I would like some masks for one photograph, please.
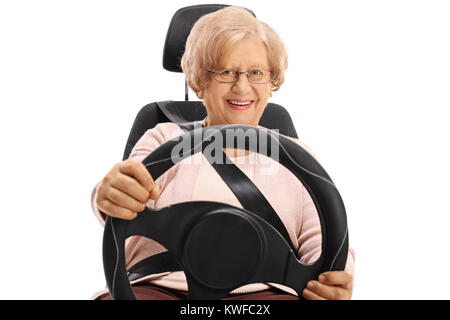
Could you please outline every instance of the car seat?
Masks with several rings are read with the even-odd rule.
[[[170,250],[150,257],[141,261],[126,271],[126,279],[122,269],[124,256],[123,243],[127,226],[134,223],[135,228],[140,229],[136,234],[148,234],[135,222],[116,221],[117,219],[108,217],[104,237],[104,268],[111,296],[115,299],[131,299],[135,298],[129,282],[150,274],[168,271],[184,270],[179,258],[175,257]],[[185,101],[163,101],[150,103],[142,108],[137,115],[128,138],[123,157],[127,159],[132,149],[141,136],[149,129],[155,127],[158,123],[169,122],[177,123],[182,129],[193,137],[192,130],[198,122],[206,117],[206,110],[201,101],[189,101],[187,85],[186,83]],[[256,220],[261,218],[268,234],[280,237],[286,250],[295,251],[284,226],[275,211],[255,185],[234,165],[217,164],[213,166],[241,203],[247,216],[257,212],[259,216]],[[182,8],[175,13],[170,23],[165,42],[163,58],[163,67],[169,71],[182,73],[180,63],[187,38],[192,27],[201,16],[225,7],[228,5],[197,5]],[[338,225],[335,238],[340,240],[335,246],[331,266],[329,262],[326,268],[344,269],[348,247],[348,235],[346,225],[345,210],[339,195],[333,184],[333,206],[338,207],[339,214],[337,219],[327,218],[332,224]],[[231,289],[242,284],[243,279],[234,280],[232,275],[221,280],[231,282],[217,284],[217,279],[193,281],[193,277],[188,277],[189,299],[216,299],[222,297]],[[284,107],[269,102],[260,120],[259,125],[268,129],[276,129],[281,134],[289,137],[298,138],[292,119]],[[318,208],[323,234],[322,253],[329,245],[326,234],[330,232],[321,214],[323,208]],[[314,163],[313,172],[320,172],[320,177],[332,186],[331,180],[318,163]],[[211,206],[210,210],[234,212],[235,208],[223,204],[218,206]],[[190,251],[193,259],[201,258],[201,247]],[[228,273],[219,261],[216,265],[219,269],[212,277],[217,278],[217,274]],[[294,280],[297,293],[305,286],[305,279],[300,281]],[[221,218],[214,218],[215,222],[208,222],[208,229],[214,228],[217,223],[225,223]],[[306,184],[316,205],[320,197],[316,197],[310,185]],[[193,212],[198,209],[184,203],[183,210]],[[288,262],[283,268],[295,269],[292,262]],[[324,255],[314,264],[318,266],[324,263]],[[156,159],[157,155],[152,154],[143,162]],[[203,273],[204,269],[200,271],[190,268],[189,273]],[[287,276],[289,270],[283,270],[284,278],[296,276]],[[161,172],[152,174],[155,180]],[[324,268],[317,267],[314,275]],[[253,259],[261,264],[261,257]],[[275,273],[274,269],[266,271],[266,273]],[[232,218],[229,223],[236,223]],[[191,244],[195,243],[191,236]],[[289,259],[293,261],[292,253]],[[286,280],[281,278],[280,283]],[[116,250],[115,254],[110,253]]]

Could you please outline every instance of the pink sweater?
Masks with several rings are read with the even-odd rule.
[[[248,156],[233,157],[226,154],[253,182],[263,194],[277,213],[285,226],[302,262],[311,263],[319,258],[321,251],[321,229],[318,215],[312,200],[302,183],[286,168],[270,158],[251,151]],[[149,200],[147,206],[151,208],[161,208],[171,204],[185,201],[206,200],[227,203],[242,208],[241,204],[225,183],[201,153],[198,153],[178,163],[156,180],[161,192],[157,201]],[[184,133],[182,129],[175,123],[161,123],[146,132],[136,144],[129,157],[141,160],[163,143]],[[126,265],[127,269],[143,259],[154,254],[167,250],[156,242],[145,237],[133,236],[126,240]],[[184,272],[178,271],[150,275],[132,282],[136,283],[146,281],[165,287],[187,291],[187,285]],[[292,294],[296,294],[294,290],[283,285],[272,283],[257,283],[246,285],[236,289],[231,293],[248,293],[267,289],[271,286],[276,287]],[[99,211],[96,205],[97,191],[100,183],[94,188],[91,199],[93,211],[103,226],[105,223],[105,214]],[[345,270],[354,275],[354,251],[350,248]],[[299,140],[288,137],[297,143],[314,156],[310,148]],[[94,295],[94,299],[107,291],[103,290]]]

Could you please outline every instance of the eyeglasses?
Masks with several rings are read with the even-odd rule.
[[[216,81],[224,83],[233,83],[238,81],[241,74],[246,74],[249,82],[255,84],[265,84],[271,81],[271,80],[274,75],[273,71],[257,69],[252,69],[246,72],[241,72],[236,70],[230,69],[220,69],[215,71],[209,70],[207,71],[213,73]]]

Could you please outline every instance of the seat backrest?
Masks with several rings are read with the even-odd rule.
[[[178,10],[172,18],[166,37],[163,55],[163,66],[167,71],[182,73],[181,64],[181,59],[184,52],[187,38],[194,24],[201,16],[218,10],[228,6],[219,4],[206,4],[185,7]],[[148,104],[141,109],[137,115],[128,138],[123,158],[124,159],[128,158],[132,149],[141,136],[149,129],[153,128],[159,123],[171,121],[158,106],[158,104],[164,104],[170,108],[173,113],[188,121],[194,121],[203,120],[207,114],[205,107],[201,101],[171,101],[156,102]],[[278,129],[281,134],[292,137],[298,138],[294,125],[290,116],[286,109],[280,105],[273,103],[268,103],[260,120],[259,125],[269,129]],[[252,15],[256,16],[251,10],[247,9]]]
[[[154,127],[159,123],[168,122],[172,122],[162,111],[157,104],[168,103],[170,108],[175,109],[175,113],[181,115],[182,118],[188,121],[196,121],[203,120],[207,114],[205,107],[201,101],[165,101],[150,103],[142,108],[137,115],[128,138],[123,157],[124,160],[128,158],[133,147],[143,134],[148,130]],[[268,103],[258,124],[269,129],[278,129],[280,134],[286,135],[294,138],[298,138],[296,131],[289,113],[280,105],[272,103]]]

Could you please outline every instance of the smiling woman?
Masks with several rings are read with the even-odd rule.
[[[227,68],[229,73],[237,75],[233,82],[219,82],[217,72],[214,77],[208,76],[215,79],[215,81],[211,79],[206,87],[197,91],[197,96],[202,99],[207,110],[207,125],[234,124],[246,124],[257,126],[267,104],[269,98],[272,94],[269,82],[255,83],[250,82],[251,77],[239,76],[238,71],[246,70],[250,70],[254,72],[263,72],[257,70],[270,70],[270,67],[267,56],[267,51],[262,41],[251,39],[243,39],[239,43],[234,45],[223,57],[220,64]],[[260,66],[258,69],[254,66]]]
[[[231,6],[200,18],[193,27],[186,43],[186,49],[181,61],[181,66],[186,77],[188,84],[203,102],[207,110],[206,125],[231,124],[247,124],[257,126],[269,99],[272,95],[272,91],[278,90],[284,81],[284,75],[287,68],[287,51],[279,36],[271,27],[255,18],[250,12],[242,8]],[[247,77],[241,76],[247,73]]]

